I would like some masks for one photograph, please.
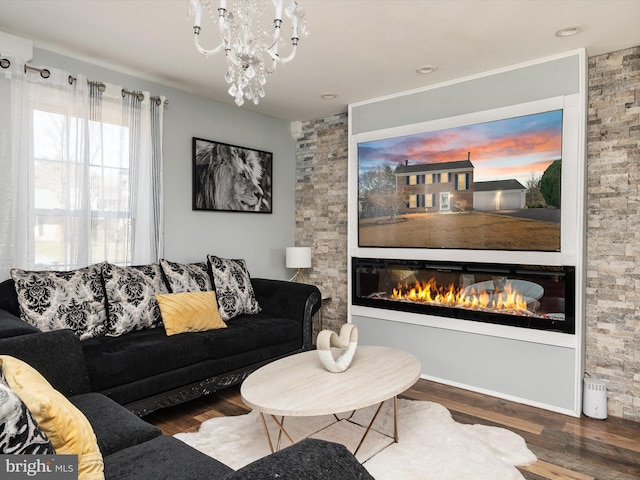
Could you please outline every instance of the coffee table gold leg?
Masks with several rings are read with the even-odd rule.
[[[373,417],[365,431],[356,449],[353,454],[356,455],[358,452],[363,443],[372,427],[372,426],[376,419],[384,403],[384,402],[385,401],[381,402],[376,411]]]
[[[288,433],[286,431],[283,426],[284,422],[284,417],[281,417],[281,420],[278,420],[276,416],[272,415],[271,416],[272,418],[274,422],[275,422],[279,429],[278,450],[279,448],[281,434],[284,434],[291,444],[295,443]]]
[[[276,447],[274,448],[270,433],[269,432],[264,414],[260,412],[260,416],[263,426],[264,431],[268,442],[271,453],[280,450],[280,447],[282,434],[284,434],[291,444],[295,443],[293,440],[284,428],[284,415],[279,421],[276,416],[272,415],[270,416],[279,429],[278,434]]]
[[[277,424],[278,424],[279,428],[276,446],[276,450],[279,451],[281,447],[282,431],[283,433],[284,427],[284,416],[280,416],[280,420],[279,424],[276,418],[277,417],[272,416],[272,417]]]
[[[271,453],[274,453],[274,449],[268,429],[266,422],[266,421],[262,412],[260,412],[260,416],[263,426],[265,433],[269,446]]]
[[[394,439],[395,443],[398,443],[399,439],[398,428],[398,405],[397,396],[393,396],[394,410]]]
[[[284,417],[283,415],[279,421],[275,415],[270,415],[279,429],[276,449],[280,451],[281,437],[283,433],[292,445],[295,443],[293,440],[284,428]],[[384,403],[384,401],[379,404],[379,405],[374,415],[366,429],[358,445],[353,454],[356,455],[364,442],[380,412]],[[398,443],[399,439],[398,428],[398,407],[397,396],[393,396],[393,405],[394,415],[393,419],[394,425],[394,442]],[[276,451],[273,446],[264,415],[260,411],[260,416],[271,453]]]

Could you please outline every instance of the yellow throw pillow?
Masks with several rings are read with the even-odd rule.
[[[39,426],[49,438],[57,454],[74,454],[78,456],[78,480],[104,480],[104,465],[102,455],[97,444],[97,439],[87,418],[59,392],[54,389],[40,373],[24,362],[11,356],[0,355],[0,366],[7,382],[11,388],[20,398],[34,417]]]
[[[167,335],[171,335],[188,332],[197,332],[227,327],[218,311],[215,292],[211,291],[204,292],[188,292],[169,294],[155,294],[156,299],[160,308],[163,323]]]

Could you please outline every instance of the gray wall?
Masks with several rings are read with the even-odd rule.
[[[295,141],[290,132],[290,126],[287,122],[210,100],[162,85],[36,48],[31,65],[62,69],[72,74],[83,73],[93,80],[117,84],[129,89],[149,91],[153,95],[165,95],[170,103],[165,109],[163,152],[165,249],[163,257],[175,261],[203,261],[208,253],[229,258],[245,258],[252,276],[285,279],[290,276],[284,265],[284,248],[294,244],[295,224]],[[273,152],[273,214],[191,211],[192,173],[191,143],[193,136]]]
[[[351,134],[355,134],[434,120],[487,110],[564,95],[579,93],[580,79],[576,74],[579,70],[579,57],[574,55],[496,74],[426,90],[407,95],[385,99],[375,102],[356,105],[352,108]]]
[[[354,316],[351,321],[358,327],[360,345],[385,345],[413,352],[421,361],[425,378],[461,386],[470,386],[483,392],[509,398],[530,400],[536,404],[558,407],[569,412],[573,411],[575,369],[573,349],[478,334],[370,318]]]

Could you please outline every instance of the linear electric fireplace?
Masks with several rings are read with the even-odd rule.
[[[575,268],[568,266],[542,266],[498,264],[378,259],[352,257],[352,301],[354,305],[424,314],[489,323],[575,334]]]

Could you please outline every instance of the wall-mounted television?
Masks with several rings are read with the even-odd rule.
[[[560,252],[561,248],[561,204],[563,133],[563,108],[495,119],[366,140],[357,143],[358,195],[358,247],[374,247],[526,251]]]

